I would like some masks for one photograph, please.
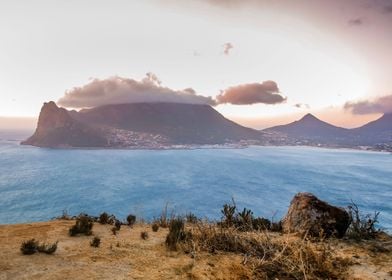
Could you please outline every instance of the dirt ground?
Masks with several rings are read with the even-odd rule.
[[[243,259],[241,255],[229,253],[217,253],[211,254],[203,252],[192,255],[167,250],[164,243],[168,230],[160,228],[158,232],[153,232],[149,224],[138,224],[133,227],[123,226],[116,236],[112,234],[110,225],[101,225],[95,222],[92,235],[101,237],[101,244],[99,248],[90,247],[90,242],[94,236],[87,236],[69,237],[68,230],[76,221],[58,220],[46,222],[0,226],[0,280],[7,279],[153,279],[252,279],[251,270],[242,264]],[[349,244],[340,241],[334,245],[337,254],[350,258],[353,263],[345,279],[392,279],[392,242],[389,238],[376,243]],[[37,253],[33,255],[23,255],[20,251],[21,242],[32,238],[44,242],[59,242],[57,251],[52,255]],[[144,241],[139,235],[144,231],[148,232],[149,238]]]

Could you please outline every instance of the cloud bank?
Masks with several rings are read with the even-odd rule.
[[[88,108],[112,104],[156,102],[155,103],[163,102],[197,104],[205,104],[215,106],[222,104],[247,105],[259,103],[268,104],[277,104],[285,102],[286,98],[281,95],[277,83],[273,81],[266,81],[262,83],[253,83],[234,86],[222,91],[216,98],[208,97],[200,95],[192,88],[188,88],[181,90],[176,90],[162,86],[162,83],[156,75],[152,73],[147,73],[145,78],[140,81],[116,76],[105,79],[95,79],[83,86],[76,87],[66,92],[64,96],[58,100],[57,104],[64,107],[77,109],[84,108]]]
[[[244,84],[236,86],[230,87],[224,91],[219,95],[216,98],[218,104],[223,104],[228,103],[238,105],[247,105],[259,103],[268,104],[277,104],[285,102],[287,98],[281,95],[278,86],[276,82],[272,81],[265,81],[261,83],[256,83]]]
[[[175,90],[161,86],[161,81],[153,73],[147,73],[146,77],[140,81],[132,79],[115,76],[107,79],[95,79],[83,86],[74,88],[66,92],[64,96],[57,101],[58,105],[70,108],[85,108],[94,107],[111,104],[132,103],[153,102],[165,102],[215,105],[215,101],[210,97],[201,96],[196,94],[195,90],[189,88],[182,90]]]
[[[362,115],[366,114],[381,113],[392,113],[392,94],[390,95],[383,96],[372,100],[367,100],[355,102],[348,102],[344,105],[344,109],[351,111],[354,114]]]

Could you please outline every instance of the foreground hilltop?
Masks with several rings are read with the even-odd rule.
[[[378,216],[362,216],[355,204],[345,209],[331,205],[309,193],[299,193],[294,196],[286,215],[280,222],[274,222],[262,217],[255,217],[252,211],[246,208],[241,211],[235,204],[224,204],[222,211],[222,219],[218,222],[202,220],[189,212],[185,217],[171,215],[169,219],[166,210],[150,224],[141,222],[136,223],[136,216],[129,214],[124,222],[105,212],[97,217],[81,214],[75,218],[65,215],[53,221],[28,224],[10,225],[0,225],[0,279],[305,279],[344,279],[349,280],[392,279],[392,237],[374,227]]]
[[[256,271],[247,255],[228,248],[228,251],[208,251],[195,248],[195,252],[181,250],[173,251],[167,249],[165,243],[169,228],[159,228],[158,232],[153,232],[149,224],[137,224],[132,227],[123,226],[116,236],[112,234],[110,225],[102,225],[96,222],[93,228],[93,234],[100,237],[101,243],[97,249],[89,245],[93,236],[72,237],[67,234],[69,229],[75,222],[71,220],[56,220],[48,222],[0,226],[0,241],[1,245],[0,260],[0,279],[159,279],[307,279],[302,276],[295,278],[287,277],[259,278],[255,275],[264,273]],[[333,265],[334,259],[339,259],[342,263],[335,264],[337,279],[358,280],[379,280],[392,278],[391,270],[392,256],[385,245],[391,246],[391,241],[375,240],[358,243],[352,243],[339,240],[326,240],[321,243],[310,243],[294,236],[284,235],[277,233],[243,233],[235,237],[239,243],[247,238],[263,241],[267,240],[278,250],[298,250],[302,248],[305,253],[316,252],[320,262],[326,261],[325,266]],[[42,254],[22,255],[20,251],[20,243],[33,238],[45,242],[53,242],[58,241],[58,248],[53,255]],[[279,267],[266,267],[273,273],[279,273]],[[148,236],[147,240],[141,239],[141,232],[147,232]],[[304,255],[303,257],[312,259],[313,255]],[[187,230],[196,226],[189,224]],[[329,279],[321,275],[318,279]]]
[[[209,105],[173,103],[141,103],[109,105],[78,111],[69,111],[63,108],[59,108],[53,101],[43,104],[35,134],[21,144],[48,147],[143,147],[158,148],[162,146],[195,144],[193,145],[234,143],[244,140],[250,140],[261,141],[264,133],[239,125],[225,118]]]

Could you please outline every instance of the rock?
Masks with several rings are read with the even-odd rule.
[[[54,148],[65,147],[102,147],[107,144],[107,140],[101,136],[99,130],[86,125],[71,117],[70,112],[63,108],[59,108],[53,101],[43,104],[40,114],[36,130],[31,137],[20,143],[23,145],[32,145],[42,147],[50,147]]]
[[[308,234],[315,237],[324,236],[326,237],[335,236],[340,238],[343,237],[350,223],[350,217],[346,210],[342,208],[336,207],[318,199],[317,197],[310,193],[299,193],[294,196],[291,202],[289,209],[285,217],[284,217],[282,226],[284,232],[299,233],[303,235]]]

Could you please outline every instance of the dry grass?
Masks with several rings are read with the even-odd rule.
[[[337,256],[326,241],[313,242],[305,238],[302,239],[294,236],[277,234],[266,231],[262,232],[243,232],[234,228],[222,228],[212,224],[204,224],[200,223],[195,227],[189,228],[190,236],[182,245],[182,249],[193,256],[197,256],[201,252],[205,251],[211,253],[228,252],[241,255],[243,259],[242,262],[251,273],[253,278],[263,279],[342,279],[346,272],[350,263],[348,259]]]

